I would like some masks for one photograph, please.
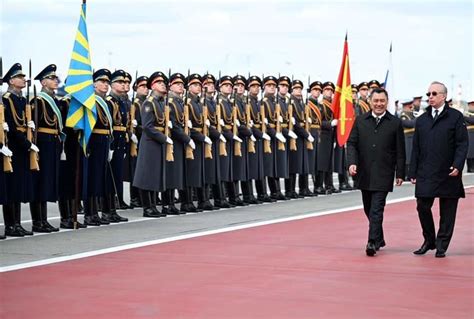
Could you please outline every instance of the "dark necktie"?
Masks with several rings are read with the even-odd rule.
[[[376,117],[376,126],[378,126],[381,120],[381,118],[380,117]]]
[[[438,117],[438,110],[435,110],[434,121],[436,121]]]

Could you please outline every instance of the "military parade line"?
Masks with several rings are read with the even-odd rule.
[[[73,229],[128,221],[117,213],[117,209],[143,207],[143,216],[153,218],[253,204],[336,193],[353,189],[349,183],[346,150],[335,143],[335,132],[338,122],[331,107],[335,86],[332,82],[311,82],[303,98],[304,82],[284,76],[221,76],[217,79],[210,75],[153,72],[150,76],[136,76],[133,86],[133,99],[128,98],[133,77],[125,71],[100,69],[93,73],[97,118],[84,155],[79,145],[81,132],[65,126],[71,100],[70,96],[59,97],[55,92],[59,83],[54,64],[48,65],[33,79],[30,72],[28,82],[19,63],[15,63],[1,80],[9,85],[0,105],[0,142],[3,167],[0,171],[0,202],[3,206],[6,236],[20,237],[60,230],[48,223],[47,202],[57,202],[61,217],[60,228]],[[377,79],[352,86],[353,105],[356,117],[371,111],[370,91],[381,86]],[[404,105],[400,116],[405,131],[407,162],[409,164],[417,109],[421,96]],[[32,230],[28,231],[21,226],[21,203],[29,203],[32,220]],[[469,111],[464,115],[471,141],[473,132],[474,102],[469,102]],[[467,162],[469,173],[474,171],[474,143],[470,143]],[[130,182],[130,206],[123,201],[123,181]],[[77,198],[83,201],[84,224],[77,222]],[[338,173],[339,189],[333,186],[333,171]],[[175,191],[179,193],[180,209],[176,207]],[[41,90],[37,92],[33,80],[40,81]],[[309,176],[314,181],[314,190],[309,189]],[[284,179],[284,193],[280,186],[280,179]],[[26,98],[22,93],[26,86]],[[300,189],[296,193],[296,181]],[[161,211],[156,207],[161,202]]]

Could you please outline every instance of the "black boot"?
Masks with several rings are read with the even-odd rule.
[[[43,226],[47,228],[50,232],[58,232],[59,230],[60,229],[53,226],[48,222],[47,217],[47,202],[45,201],[43,202],[41,202],[41,219]]]
[[[206,197],[207,193],[206,192],[207,186],[203,186],[205,187],[196,188],[197,197],[198,201],[198,205],[197,207],[202,210],[207,210],[211,211],[214,210],[214,207],[210,202],[207,196]]]
[[[10,203],[12,204],[7,204],[3,205],[3,212],[5,227],[5,235],[11,237],[24,237],[25,235],[20,230],[15,227],[15,212],[14,205],[16,204]]]
[[[338,174],[339,185],[339,189],[342,191],[349,191],[354,189],[349,185],[348,180],[348,175],[346,170],[344,173],[340,174]]]
[[[60,214],[61,219],[60,222],[60,228],[69,229],[73,229],[74,227],[72,217],[71,207],[69,205],[69,201],[65,199],[59,199],[58,202],[58,206]]]
[[[159,213],[159,211],[155,208],[157,207],[153,207],[152,196],[154,197],[155,196],[154,192],[139,189],[143,210],[143,217],[152,218],[157,218],[166,216],[166,215]]]
[[[170,189],[165,192],[166,200],[166,202],[168,206],[167,211],[166,210],[167,215],[178,215],[185,214],[185,212],[181,212],[175,205],[175,198],[174,193],[175,193],[174,189]],[[162,204],[164,199],[162,197]]]
[[[341,192],[340,190],[335,188],[333,184],[333,179],[332,172],[324,172],[324,182],[326,189],[326,194],[338,193],[342,193]]]
[[[273,199],[269,196],[268,196],[266,188],[266,181],[265,176],[263,179],[259,180],[255,180],[256,189],[257,193],[257,199],[262,202],[274,202],[277,201]]]
[[[223,184],[221,183],[217,183],[219,184],[214,184],[211,186],[214,200],[214,206],[220,208],[231,208],[232,206],[223,198],[221,185]]]
[[[33,232],[44,233],[50,233],[51,231],[44,225],[43,224],[42,219],[41,208],[41,204],[39,201],[29,202],[31,216],[32,218],[32,230]]]
[[[309,186],[308,175],[306,174],[302,174],[304,175],[299,175],[298,179],[299,189],[299,195],[305,197],[311,197],[315,195],[311,192],[310,193]]]
[[[132,208],[137,207],[142,207],[140,194],[139,193],[139,189],[133,186],[131,182],[129,187],[130,193],[130,205]]]
[[[228,182],[226,186],[227,186],[227,191],[229,198],[229,204],[236,206],[248,206],[248,204],[243,202],[238,196],[236,193],[236,189],[235,184],[234,182]]]
[[[28,231],[21,226],[21,203],[16,203],[14,204],[15,220],[15,228],[19,229],[25,236],[29,236],[33,235],[33,233],[32,231]]]
[[[323,188],[324,172],[320,171],[317,171],[315,175],[313,176],[314,186],[314,194],[319,195],[325,195],[326,193],[326,191],[324,187]]]
[[[95,197],[89,197],[85,200],[84,207],[84,224],[88,226],[99,226],[103,224],[109,224],[104,222],[103,221],[102,223],[100,218],[96,209],[97,206]]]

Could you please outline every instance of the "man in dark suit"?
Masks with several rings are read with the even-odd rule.
[[[415,190],[418,214],[423,231],[424,243],[414,254],[421,255],[428,251],[436,248],[436,257],[444,258],[453,234],[458,200],[465,195],[461,174],[467,154],[468,146],[468,134],[462,113],[452,108],[446,103],[447,89],[445,85],[439,82],[432,82],[427,93],[429,105],[424,114],[417,118],[415,129],[409,175],[412,183],[416,185]],[[431,208],[436,197],[438,197],[440,204],[440,225],[436,236]]]
[[[349,173],[355,177],[355,186],[362,191],[362,197],[365,213],[369,220],[369,233],[366,254],[373,257],[379,248],[385,246],[382,224],[384,208],[388,192],[393,191],[393,181],[396,172],[396,185],[400,186],[403,181],[405,166],[405,151],[403,127],[401,121],[387,111],[388,95],[384,89],[375,88],[370,96],[371,112],[367,112],[357,117],[347,144],[348,155]]]

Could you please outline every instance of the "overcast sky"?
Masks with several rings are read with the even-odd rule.
[[[140,75],[148,75],[157,70],[187,73],[188,68],[193,72],[204,74],[208,71],[217,76],[219,71],[229,75],[254,73],[258,75],[281,74],[300,79],[306,84],[308,80],[336,81],[341,63],[344,35],[348,31],[351,74],[353,83],[375,79],[383,82],[389,62],[389,45],[393,42],[394,91],[390,94],[399,100],[425,94],[430,81],[436,80],[444,82],[450,91],[462,85],[463,99],[474,100],[473,65],[473,1],[397,1],[224,1],[89,0],[87,4],[87,22],[93,68],[125,69],[134,76],[136,69]],[[57,63],[60,74],[64,76],[67,72],[80,12],[81,0],[0,0],[0,52],[3,58],[4,72],[15,62],[21,62],[26,70],[29,57],[33,62],[33,76],[49,63]]]

